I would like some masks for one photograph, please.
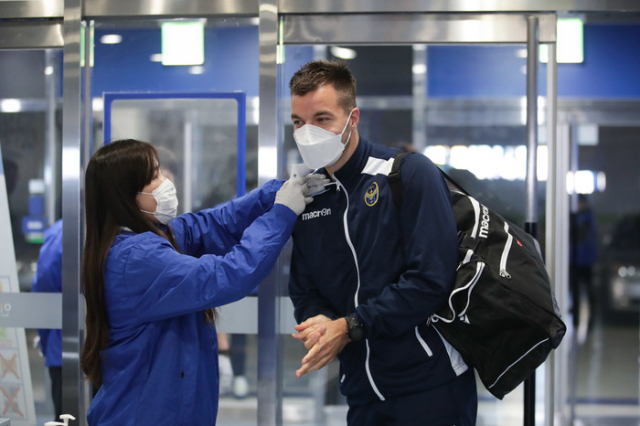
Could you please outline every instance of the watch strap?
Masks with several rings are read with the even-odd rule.
[[[347,336],[350,341],[356,341],[361,340],[364,336],[364,331],[362,323],[358,319],[354,314],[350,314],[344,317],[347,324]]]

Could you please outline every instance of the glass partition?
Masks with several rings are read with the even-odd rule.
[[[178,191],[180,204],[179,213],[196,211],[213,206],[245,193],[245,164],[246,124],[244,120],[246,107],[244,94],[239,93],[189,94],[105,94],[105,142],[129,138],[150,141],[158,148],[163,171],[169,173]]]
[[[61,109],[61,50],[0,50],[0,147],[3,175],[0,190],[0,225],[3,242],[0,271],[1,292],[31,293],[37,268],[39,253],[44,237],[44,231],[60,217]],[[52,389],[60,390],[60,354],[48,344],[47,337],[58,331],[16,328],[0,327],[0,393],[0,418],[9,418],[14,425],[36,425],[55,419]],[[26,314],[32,317],[35,307],[28,302],[11,304],[3,302],[0,316],[5,319]],[[61,312],[60,297],[44,298],[44,309]],[[34,292],[60,292],[54,281],[33,288]],[[43,261],[43,269],[50,266]]]
[[[624,109],[635,114],[624,126],[608,124],[610,116],[602,105],[593,122],[574,124],[571,128],[574,155],[573,172],[575,189],[579,194],[572,198],[573,217],[571,287],[577,314],[573,358],[575,368],[569,395],[573,398],[575,417],[585,423],[612,424],[636,423],[640,417],[638,351],[639,327],[640,247],[639,222],[640,202],[633,194],[640,178],[635,160],[639,152],[638,139],[640,135],[638,103],[624,104]]]

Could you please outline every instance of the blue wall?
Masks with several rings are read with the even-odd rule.
[[[146,92],[169,91],[207,92],[214,91],[244,91],[249,97],[258,96],[259,55],[257,26],[205,28],[205,53],[204,74],[191,75],[187,66],[166,66],[148,60],[152,54],[161,52],[161,29],[127,29],[112,31],[96,29],[95,62],[93,73],[93,96],[99,96],[106,91],[131,91]],[[479,46],[475,45],[430,46],[427,50],[428,70],[428,96],[438,98],[497,98],[526,96],[526,76],[522,71],[527,59],[517,57],[516,52],[526,45]],[[640,96],[640,25],[584,25],[584,60],[583,64],[558,64],[558,95],[567,98],[591,98],[632,99]],[[285,96],[289,94],[287,84],[292,74],[303,64],[312,59],[314,50],[308,46],[287,46],[283,73]],[[361,62],[353,62],[353,70],[368,70],[372,73],[381,72],[380,62],[386,59],[377,57],[368,64],[365,55],[361,55]],[[101,36],[107,33],[118,33],[124,38],[120,44],[106,45],[99,42]],[[546,92],[546,65],[542,64],[539,71],[540,95]],[[376,95],[374,88],[363,84],[359,88],[359,96]],[[396,78],[411,78],[397,74]]]
[[[249,96],[258,96],[258,27],[205,28],[205,61],[203,65],[205,72],[199,75],[189,74],[189,66],[164,66],[158,62],[150,62],[151,54],[161,53],[161,29],[133,29],[112,31],[95,30],[95,60],[93,74],[93,95],[100,96],[103,92],[118,91],[128,91],[151,92],[164,91],[185,92],[232,91],[237,90],[244,91]],[[111,45],[100,43],[101,35],[115,33],[122,35],[122,43]]]
[[[190,66],[164,66],[159,62],[150,62],[151,54],[161,53],[161,29],[129,29],[109,30],[99,29],[95,31],[94,65],[92,77],[92,96],[101,96],[103,92],[127,91],[146,92],[170,91],[175,92],[218,92],[241,91],[250,97],[258,96],[259,64],[258,26],[241,27],[205,28],[205,52],[204,73],[197,75],[189,73]],[[308,46],[287,46],[284,72],[286,80],[302,65],[313,58],[313,49]],[[106,34],[118,34],[122,36],[122,43],[110,45],[100,43],[100,38]]]
[[[640,98],[640,26],[630,25],[584,25],[584,62],[580,64],[558,64],[558,96],[568,98],[621,98],[625,99]],[[428,46],[427,55],[429,77],[428,84],[428,96],[438,98],[462,97],[470,98],[520,97],[526,95],[526,76],[521,70],[526,64],[526,59],[517,57],[516,52],[527,47],[523,45],[476,46],[466,45],[462,46]],[[539,69],[540,94],[544,96],[546,83],[546,65],[542,64]]]

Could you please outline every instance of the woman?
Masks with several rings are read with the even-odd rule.
[[[123,140],[106,145],[97,151],[90,161],[86,173],[86,238],[82,267],[82,282],[87,305],[86,336],[80,365],[99,390],[88,412],[89,425],[214,425],[216,419],[218,400],[218,370],[214,307],[239,300],[251,291],[269,272],[290,235],[297,217],[311,200],[307,182],[301,179],[284,182],[272,181],[244,196],[215,208],[175,217],[178,204],[173,184],[163,176],[156,151],[149,143],[133,140]]]

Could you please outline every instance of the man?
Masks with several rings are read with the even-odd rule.
[[[447,188],[436,167],[424,156],[415,154],[405,157],[401,167],[403,198],[401,210],[396,209],[387,178],[398,150],[371,143],[359,135],[357,127],[360,115],[355,96],[355,80],[346,66],[340,62],[314,61],[303,66],[291,79],[292,113],[295,139],[305,164],[313,169],[324,168],[332,180],[323,193],[317,194],[298,220],[295,228],[289,289],[298,323],[294,336],[309,350],[296,373],[297,377],[322,368],[337,356],[340,361],[340,388],[349,403],[348,425],[475,425],[477,401],[474,373],[462,360],[460,356],[428,323],[428,319],[445,300],[452,289],[458,260],[456,231]]]

